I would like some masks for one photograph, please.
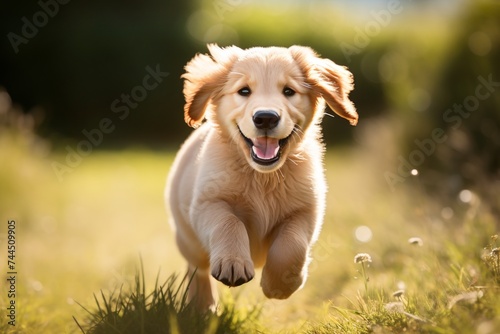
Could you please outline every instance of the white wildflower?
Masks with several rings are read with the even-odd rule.
[[[404,295],[405,291],[402,289],[395,291],[392,295],[393,297],[398,298],[402,297]]]
[[[484,295],[483,291],[479,290],[480,291],[475,291],[465,292],[457,295],[451,298],[449,303],[448,304],[448,309],[451,309],[458,303],[474,304],[475,303]]]
[[[372,262],[371,257],[369,254],[365,253],[358,253],[354,258],[354,263],[363,263]]]
[[[413,237],[409,239],[408,238],[408,242],[413,245],[420,246],[424,245],[423,244],[423,240],[421,238],[417,237]]]

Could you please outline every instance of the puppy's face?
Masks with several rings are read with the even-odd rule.
[[[301,133],[313,119],[314,106],[305,84],[303,74],[287,49],[277,48],[255,48],[245,52],[233,65],[221,92],[220,98],[215,101],[216,110],[214,117],[218,123],[236,142],[250,165],[258,171],[263,172],[273,171],[280,167],[286,159],[291,147],[300,141]]]
[[[253,48],[245,50],[234,47],[223,49],[210,45],[212,59],[205,55],[198,55],[186,67],[187,72],[183,77],[187,80],[185,84],[186,105],[185,114],[186,121],[191,125],[197,125],[206,113],[207,118],[219,127],[224,136],[235,142],[251,167],[260,172],[273,172],[281,167],[294,147],[301,144],[302,139],[311,123],[319,122],[323,114],[323,98],[339,114],[355,124],[358,117],[346,94],[352,89],[352,79],[348,71],[328,60],[318,58],[311,49],[303,47],[279,48]]]

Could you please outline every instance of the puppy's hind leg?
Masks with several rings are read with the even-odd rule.
[[[216,288],[215,283],[210,277],[209,269],[210,271],[208,255],[204,251],[202,247],[193,235],[193,232],[184,225],[179,224],[176,233],[176,242],[181,253],[188,262],[187,278],[190,282],[188,289],[188,302],[192,303],[201,311],[205,311],[209,309],[215,311],[215,307],[217,300]]]
[[[208,268],[204,269],[196,268],[189,264],[188,271],[188,278],[190,281],[190,285],[188,288],[188,302],[192,304],[201,311],[212,310],[210,311],[215,312],[218,298],[215,283],[211,277]]]

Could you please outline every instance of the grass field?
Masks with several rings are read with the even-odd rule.
[[[64,161],[65,156],[51,153],[39,143],[23,135],[3,133],[0,137],[0,240],[1,244],[0,261],[3,274],[7,273],[7,221],[16,221],[16,327],[10,326],[5,313],[10,301],[3,283],[0,298],[0,333],[81,333],[80,325],[87,333],[100,317],[133,314],[138,321],[163,324],[165,319],[142,316],[159,308],[170,319],[162,332],[189,333],[181,327],[186,319],[201,319],[205,333],[228,332],[303,333],[500,333],[499,264],[498,243],[492,236],[498,233],[498,225],[488,209],[474,192],[463,191],[453,206],[443,207],[438,200],[423,193],[417,175],[391,191],[383,176],[386,165],[378,156],[359,146],[349,149],[329,148],[326,165],[329,186],[328,205],[323,231],[314,249],[309,279],[304,288],[285,301],[266,300],[259,288],[259,272],[253,282],[232,290],[219,285],[224,307],[219,315],[196,315],[182,304],[182,289],[174,295],[186,267],[175,246],[163,204],[163,186],[174,152],[155,152],[146,150],[94,151],[59,182],[51,166],[52,161]],[[368,254],[372,261],[355,263],[355,256],[360,253]],[[174,274],[179,276],[176,282],[169,281]],[[167,312],[159,306],[170,303]],[[171,286],[160,287],[165,282],[170,282]]]

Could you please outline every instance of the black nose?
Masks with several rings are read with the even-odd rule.
[[[262,110],[256,112],[253,117],[253,121],[255,125],[258,129],[270,130],[276,127],[278,124],[280,120],[280,116],[274,111],[270,110]]]

